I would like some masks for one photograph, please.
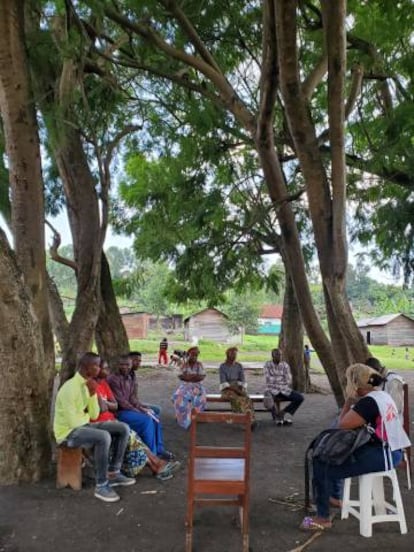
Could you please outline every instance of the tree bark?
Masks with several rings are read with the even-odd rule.
[[[26,55],[24,39],[24,2],[16,2],[12,0],[4,0],[0,5],[0,108],[4,126],[8,159],[12,209],[12,230],[16,254],[24,275],[26,284],[30,290],[33,308],[41,329],[47,369],[52,378],[54,371],[54,350],[47,303],[46,263],[45,252],[43,186],[41,167],[39,138]]]
[[[277,3],[277,36],[282,95],[293,141],[305,180],[309,205],[309,210],[314,228],[315,240],[323,282],[329,327],[336,367],[342,386],[345,368],[351,363],[365,360],[368,352],[354,320],[345,291],[345,279],[347,260],[347,249],[345,225],[345,168],[343,152],[344,112],[343,82],[345,67],[344,41],[341,30],[344,26],[344,6],[342,0],[339,6],[335,3],[335,10],[329,10],[325,24],[327,29],[328,77],[330,82],[329,107],[330,139],[334,145],[334,152],[332,158],[332,190],[329,185],[329,181],[320,154],[314,125],[311,119],[309,106],[301,87],[297,54],[296,19],[296,2],[281,1]]]
[[[77,268],[77,293],[75,307],[70,323],[68,348],[63,352],[62,361],[62,383],[75,372],[78,355],[91,349],[100,307],[100,269],[101,253],[103,244],[101,231],[98,199],[95,187],[95,181],[89,167],[83,147],[79,131],[67,125],[61,135],[57,135],[53,148],[56,161],[64,186],[69,220],[73,241],[74,257]]]
[[[102,253],[101,266],[101,306],[95,334],[95,339],[98,349],[100,355],[107,360],[111,368],[115,368],[115,364],[120,354],[129,353],[129,344],[127,334],[120,314],[112,284],[110,269],[105,253]]]
[[[0,344],[2,371],[0,382],[0,484],[13,484],[25,481],[36,481],[47,474],[50,463],[49,405],[49,370],[44,356],[42,335],[31,302],[31,295],[25,286],[23,274],[18,267],[15,256],[8,244],[4,234],[0,229]]]
[[[3,233],[0,236],[0,344],[3,372],[0,382],[0,448],[2,455],[0,463],[0,483],[11,483],[37,480],[48,471],[50,454],[49,417],[49,399],[54,373],[54,347],[48,312],[45,258],[43,189],[38,132],[24,43],[24,2],[6,0],[0,3],[0,108],[4,127],[9,168],[12,209],[11,215],[15,249],[21,271]]]
[[[69,324],[64,310],[63,303],[56,285],[53,279],[48,274],[48,295],[50,319],[52,323],[53,331],[56,337],[62,352],[68,348],[69,342]]]
[[[282,325],[282,333],[280,338],[279,345],[283,352],[283,357],[289,365],[291,369],[294,389],[303,392],[308,392],[310,385],[309,374],[306,373],[303,361],[303,340],[304,336],[302,320],[291,277],[286,271],[285,276],[285,290],[283,306]]]

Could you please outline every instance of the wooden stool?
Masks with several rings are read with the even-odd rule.
[[[62,445],[57,448],[57,471],[56,488],[63,488],[68,486],[75,490],[81,490],[82,486],[82,448],[72,448]]]

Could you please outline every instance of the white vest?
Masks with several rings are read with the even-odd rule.
[[[405,431],[402,426],[400,419],[398,415],[398,411],[394,401],[390,395],[384,391],[373,391],[366,395],[372,397],[375,401],[378,407],[382,421],[383,426],[386,432],[388,445],[391,451],[399,450],[411,446],[411,443]]]

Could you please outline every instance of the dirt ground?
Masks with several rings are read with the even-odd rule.
[[[176,373],[155,367],[140,374],[141,398],[145,401],[162,404],[166,446],[183,462],[183,468],[171,481],[159,482],[146,470],[138,477],[136,486],[120,489],[121,501],[113,504],[102,503],[93,497],[93,480],[85,480],[83,491],[57,490],[53,478],[34,485],[0,487],[0,552],[88,552],[92,551],[137,552],[184,552],[185,533],[184,526],[186,498],[188,442],[189,434],[176,425],[170,401],[171,395],[177,384]],[[306,447],[313,436],[330,423],[336,413],[336,407],[331,394],[309,394],[295,417],[293,427],[276,427],[267,413],[258,413],[259,428],[253,434],[251,485],[250,532],[251,549],[255,552],[292,552],[309,538],[310,534],[301,532],[298,527],[303,515],[303,458]],[[404,474],[400,473],[400,480],[409,532],[404,536],[400,535],[398,523],[374,525],[373,537],[367,539],[359,536],[358,523],[353,517],[345,521],[335,520],[334,527],[313,541],[305,550],[310,551],[411,551],[414,547],[414,534],[413,530],[414,508],[413,494],[407,491]],[[241,550],[241,537],[235,522],[235,511],[230,508],[204,508],[197,511],[194,532],[194,552],[237,552]],[[260,371],[248,370],[249,392],[260,392],[264,389]],[[206,383],[209,392],[217,391],[217,373],[210,369]],[[322,387],[327,386],[325,376],[313,376],[313,382]],[[414,390],[414,373],[405,377]],[[414,405],[414,398],[411,393],[410,405]],[[236,428],[222,428],[228,431]],[[222,435],[213,436],[219,440]]]

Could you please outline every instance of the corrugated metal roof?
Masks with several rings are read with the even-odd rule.
[[[267,305],[263,305],[260,312],[259,317],[260,318],[275,318],[282,319],[283,307],[282,305],[269,304]]]
[[[205,308],[190,315],[184,319],[184,323],[189,320],[189,319],[198,315],[206,311],[213,310],[217,312],[226,318],[228,318],[228,316],[217,308]]]
[[[399,316],[403,316],[413,321],[414,319],[409,316],[402,313],[398,313],[396,314],[392,314],[384,315],[377,317],[366,319],[360,319],[357,323],[358,327],[375,326],[381,326],[386,325]]]

